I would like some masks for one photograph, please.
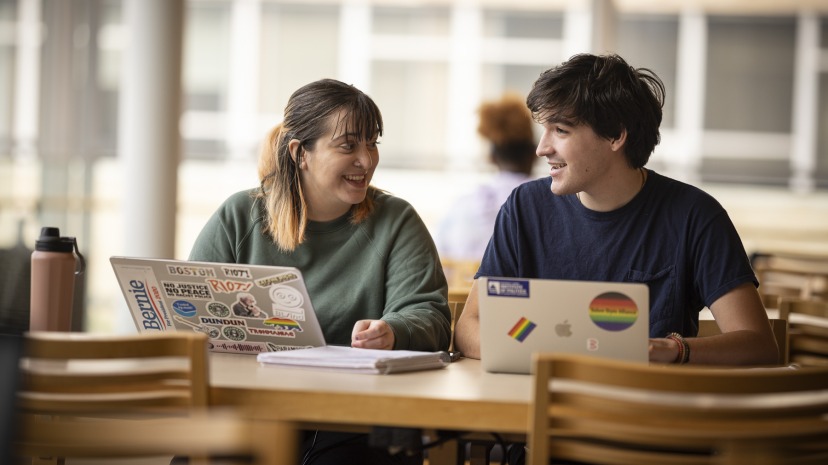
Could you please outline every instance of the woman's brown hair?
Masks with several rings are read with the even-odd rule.
[[[262,147],[258,162],[258,171],[261,187],[256,196],[262,199],[267,212],[264,227],[277,246],[284,251],[291,251],[304,241],[307,222],[307,208],[299,176],[299,166],[306,151],[312,150],[317,140],[327,131],[330,118],[340,115],[340,119],[335,124],[346,132],[360,135],[367,141],[383,134],[383,124],[380,110],[371,98],[355,87],[332,79],[323,79],[303,86],[292,94],[286,106],[283,121],[269,132]],[[373,210],[373,198],[377,190],[370,185],[364,201],[352,207],[350,221],[356,225],[367,218]],[[300,142],[295,158],[289,151],[289,142],[294,139]]]

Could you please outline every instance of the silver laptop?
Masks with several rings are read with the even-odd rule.
[[[301,272],[293,267],[267,266],[123,257],[111,257],[110,261],[139,333],[174,330],[203,332],[209,336],[210,349],[214,351],[252,354],[325,345],[324,337],[309,297]]]
[[[648,362],[649,310],[649,293],[646,284],[584,281],[482,277],[478,279],[481,358],[482,365],[487,372],[530,373],[533,352],[577,353],[615,359]]]

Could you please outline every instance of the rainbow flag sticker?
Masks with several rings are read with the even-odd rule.
[[[616,292],[607,292],[598,296],[591,301],[589,309],[590,318],[599,327],[609,331],[621,331],[626,329],[633,325],[636,321],[638,316],[638,309],[634,301],[626,295]]]
[[[264,321],[264,325],[272,326],[278,329],[301,332],[302,328],[297,321],[291,319],[279,318],[269,318]]]
[[[508,333],[509,336],[522,343],[530,333],[535,329],[537,325],[524,317],[521,317]]]

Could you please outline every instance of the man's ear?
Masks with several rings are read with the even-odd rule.
[[[290,153],[290,155],[295,164],[297,164],[301,169],[303,161],[300,153],[302,149],[301,145],[301,141],[298,139],[291,139],[288,144],[288,148]]]
[[[623,128],[617,137],[611,140],[611,149],[614,151],[618,151],[622,149],[626,142],[627,132],[625,128]]]

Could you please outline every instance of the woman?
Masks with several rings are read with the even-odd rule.
[[[260,188],[231,195],[209,220],[195,242],[189,260],[292,266],[301,269],[328,344],[377,349],[447,350],[450,339],[450,315],[446,301],[447,287],[434,244],[426,227],[411,205],[369,185],[379,160],[378,139],[383,133],[382,115],[373,100],[355,87],[328,78],[302,86],[291,96],[286,107],[283,123],[270,132],[259,158]],[[383,450],[368,447],[366,435],[340,434],[320,431],[307,434],[302,463],[415,463],[419,457],[391,456]]]

